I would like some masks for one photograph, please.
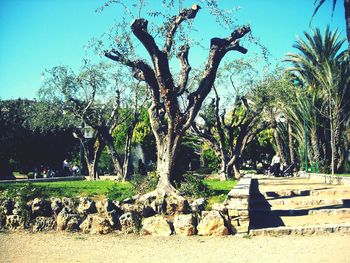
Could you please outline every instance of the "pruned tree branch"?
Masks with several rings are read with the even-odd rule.
[[[180,75],[180,79],[178,84],[177,95],[177,96],[181,96],[184,92],[186,90],[189,77],[189,74],[191,70],[191,66],[189,65],[188,58],[189,48],[191,48],[187,45],[184,45],[179,48],[179,52],[177,53],[177,57],[180,61],[180,68],[181,66]]]
[[[239,40],[251,31],[250,27],[246,26],[237,29],[232,32],[230,37],[224,38],[213,38],[211,41],[211,45],[209,55],[204,72],[203,76],[200,82],[197,90],[189,95],[189,103],[187,109],[188,115],[184,116],[187,118],[184,128],[185,129],[190,126],[190,124],[194,119],[200,109],[203,102],[206,97],[210,91],[214,83],[219,65],[222,59],[227,52],[234,50],[238,51],[244,54],[248,51],[239,45]]]
[[[195,4],[191,8],[185,9],[182,10],[179,14],[180,15],[174,16],[172,17],[168,24],[168,29],[166,33],[165,46],[164,44],[163,52],[169,55],[174,41],[174,37],[177,29],[182,22],[186,20],[195,18],[197,14],[201,7],[200,6]]]

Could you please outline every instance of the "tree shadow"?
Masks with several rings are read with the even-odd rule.
[[[252,201],[250,207],[250,229],[256,229],[269,228],[274,227],[285,226],[280,216],[272,211],[271,210],[271,205],[267,201],[265,197],[259,190],[259,183],[257,179],[252,179],[251,186],[251,193]]]

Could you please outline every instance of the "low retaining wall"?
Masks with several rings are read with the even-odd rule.
[[[304,171],[303,171],[299,173],[300,176],[306,178],[320,180],[324,181],[326,183],[335,184],[339,184],[350,185],[350,177],[334,176],[328,175],[330,174],[314,173],[307,173]]]
[[[32,182],[30,183],[39,182],[47,182],[66,181],[70,181],[83,180],[87,179],[83,176],[70,176],[68,177],[57,177],[47,178],[29,179],[25,179],[7,180],[0,180],[0,184],[9,183],[27,183]]]
[[[228,194],[227,198],[224,204],[228,211],[228,215],[232,218],[231,221],[232,225],[237,229],[237,233],[248,233],[249,226],[250,220],[249,214],[250,198],[250,192],[252,176],[249,174],[244,176]]]

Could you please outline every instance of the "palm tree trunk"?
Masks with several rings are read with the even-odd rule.
[[[281,158],[282,162],[282,163],[286,163],[287,158],[286,157],[284,150],[283,144],[279,134],[277,128],[274,128],[274,137],[277,149]]]
[[[292,131],[292,126],[289,120],[288,121],[288,144],[290,156],[290,163],[296,164],[295,150],[294,147]]]

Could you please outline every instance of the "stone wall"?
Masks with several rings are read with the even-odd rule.
[[[24,204],[19,197],[14,200],[6,199],[0,199],[0,230],[12,231],[26,229],[33,232],[44,231],[59,231],[78,232],[97,234],[118,233],[122,234],[139,233],[143,235],[169,236],[174,234],[185,236],[197,235],[208,236],[216,236],[240,233],[247,233],[249,225],[249,196],[251,180],[251,176],[247,175],[241,179],[229,193],[223,204],[214,204],[212,211],[205,211],[206,200],[202,198],[195,200],[190,204],[186,201],[180,204],[170,197],[165,197],[161,200],[156,199],[146,203],[138,203],[130,199],[124,200],[123,202],[106,199],[98,201],[83,197],[79,199],[63,198],[52,198],[48,200],[37,198]]]
[[[236,229],[238,233],[248,233],[250,220],[249,217],[250,193],[252,175],[245,175],[228,194],[227,198],[224,204],[228,211],[228,215],[231,217],[231,221],[233,225]]]

